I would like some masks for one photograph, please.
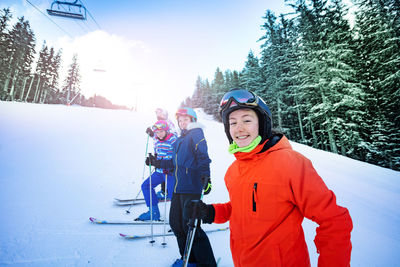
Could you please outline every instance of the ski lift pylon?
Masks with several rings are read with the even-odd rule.
[[[86,7],[81,4],[77,4],[77,0],[73,2],[59,1],[53,1],[53,2],[50,9],[47,9],[47,13],[50,15],[63,17],[75,19],[86,20]],[[54,5],[56,5],[56,8],[54,8]]]

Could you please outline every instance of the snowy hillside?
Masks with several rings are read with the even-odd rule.
[[[90,216],[106,219],[132,220],[145,210],[145,205],[132,207],[130,215],[125,213],[126,208],[113,206],[113,197],[135,197],[142,181],[146,141],[145,128],[155,122],[155,115],[125,111],[118,111],[66,106],[0,102],[0,266],[168,266],[179,256],[175,237],[166,237],[167,247],[161,247],[162,238],[158,238],[153,246],[148,240],[124,241],[117,233],[138,234],[150,233],[150,226],[94,225],[87,220]],[[352,234],[353,249],[351,266],[400,266],[400,173],[311,148],[292,142],[293,148],[311,159],[315,167],[326,183],[336,193],[339,204],[348,208],[353,219],[354,227]],[[213,188],[212,193],[203,199],[207,203],[227,201],[228,195],[223,181],[224,173],[234,157],[227,153],[227,142],[222,125],[200,114],[200,120],[206,127],[205,131],[210,153]],[[229,231],[209,234],[216,258],[221,257],[220,266],[233,266],[229,248]],[[306,219],[304,224],[312,265],[317,267],[317,256],[313,242],[316,225]],[[155,225],[154,233],[162,233],[163,227]],[[205,225],[207,229],[217,228],[217,225]],[[164,209],[160,203],[162,215]]]

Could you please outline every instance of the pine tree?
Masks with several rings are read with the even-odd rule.
[[[1,11],[0,24],[0,99],[4,99],[6,95],[6,92],[3,93],[4,82],[5,82],[7,75],[8,72],[9,74],[9,59],[11,43],[10,37],[7,28],[8,23],[12,17],[12,16],[9,9],[4,9]]]
[[[224,75],[225,81],[225,88],[231,89],[240,87],[239,75],[237,71],[226,70]]]
[[[211,85],[211,97],[210,110],[213,112],[211,113],[217,120],[221,120],[219,113],[219,104],[222,97],[228,89],[229,88],[226,88],[224,76],[222,72],[219,68],[217,68],[215,74],[214,79]]]
[[[35,38],[28,21],[21,17],[8,34],[9,39],[8,43],[9,45],[7,51],[8,53],[4,68],[4,82],[2,90],[3,92],[2,100],[14,100],[16,92],[22,84],[25,84],[24,79],[30,72],[34,54]]]
[[[48,103],[59,103],[59,96],[60,92],[58,88],[59,76],[59,72],[61,64],[61,54],[62,54],[61,50],[59,50],[56,55],[52,57],[49,66],[49,88],[48,92],[49,96],[48,97]]]
[[[39,53],[38,61],[37,61],[35,73],[33,79],[32,87],[29,88],[29,93],[27,97],[31,102],[38,103],[40,102],[41,95],[44,90],[46,90],[47,84],[48,83],[47,70],[49,68],[49,64],[50,52],[48,47],[46,43],[46,41],[45,40]]]
[[[200,77],[197,78],[195,90],[190,100],[194,107],[202,107],[205,113],[211,115],[215,118],[220,121],[221,119],[219,113],[219,104],[222,97],[229,89],[241,87],[240,86],[239,72],[235,71],[227,70],[223,73],[218,67],[217,69],[211,86],[207,78],[204,82]]]
[[[358,74],[359,78],[362,82],[366,92],[369,97],[367,100],[368,111],[367,122],[370,126],[369,134],[370,140],[374,147],[368,156],[367,160],[383,166],[400,169],[400,149],[398,145],[400,142],[400,112],[398,108],[400,104],[400,45],[398,29],[398,1],[389,1],[368,0],[364,1],[357,1],[358,11],[356,14],[356,21],[358,66]]]
[[[277,23],[277,19],[273,13],[268,10],[264,16],[265,22],[262,27],[265,31],[265,35],[259,39],[264,41],[261,47],[263,48],[261,62],[262,75],[265,81],[260,83],[258,89],[254,89],[255,92],[267,100],[267,104],[269,105],[273,115],[274,127],[277,130],[284,133],[290,138],[296,140],[298,135],[303,136],[302,122],[298,116],[299,106],[294,106],[295,96],[293,93],[295,89],[295,77],[297,70],[296,68],[298,59],[294,49],[294,42],[296,38],[293,35],[293,23],[286,20],[281,16],[281,23]]]
[[[256,91],[260,89],[260,85],[263,84],[263,79],[261,69],[258,58],[254,56],[253,52],[251,50],[247,56],[247,60],[245,64],[245,68],[242,71],[242,77],[240,83],[241,87],[251,91]]]
[[[360,133],[365,132],[367,126],[364,122],[363,118],[366,114],[366,95],[361,84],[357,79],[357,74],[354,69],[354,50],[352,33],[348,21],[344,19],[347,13],[347,10],[340,0],[333,0],[327,11],[326,18],[326,25],[327,31],[326,44],[329,49],[325,55],[325,60],[328,67],[330,81],[326,88],[331,92],[333,105],[332,110],[334,113],[334,125],[333,123],[335,137],[340,153],[344,155],[359,159],[363,158],[368,151],[370,146],[365,138]]]
[[[62,93],[64,98],[64,102],[68,105],[72,102],[80,91],[80,79],[81,79],[78,62],[77,55],[78,54],[74,54],[72,60],[72,62],[68,70],[68,73],[66,78],[64,82],[64,85],[62,89]]]
[[[192,103],[194,108],[197,108],[203,106],[202,99],[203,101],[204,91],[204,85],[202,80],[200,76],[199,75],[196,81],[195,90],[191,98]]]
[[[214,108],[212,96],[212,91],[210,83],[207,78],[204,82],[203,80],[203,86],[202,84],[203,89],[202,106],[204,110],[207,114],[211,114],[214,112],[213,108]]]
[[[49,49],[45,42],[39,54],[39,58],[37,66],[36,73],[40,78],[40,84],[37,88],[40,90],[35,94],[36,96],[34,101],[41,103],[53,103],[57,102],[58,88],[57,89],[58,84],[59,70],[61,62],[61,50],[56,53],[53,47]]]

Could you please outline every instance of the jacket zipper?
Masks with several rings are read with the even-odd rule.
[[[254,183],[253,187],[252,198],[253,203],[252,208],[253,208],[253,212],[256,212],[257,196],[257,183]]]
[[[176,193],[176,189],[178,184],[178,180],[177,173],[178,169],[177,158],[177,154],[176,152],[175,163],[175,176],[176,182],[174,188],[174,193]]]

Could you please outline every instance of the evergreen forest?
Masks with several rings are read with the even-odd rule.
[[[204,108],[205,112],[220,120],[219,113],[219,102],[224,93],[233,88],[244,88],[252,91],[264,99],[271,110],[275,130],[284,133],[290,140],[359,160],[400,171],[400,0],[354,0],[355,10],[351,20],[349,20],[349,8],[340,0],[286,0],[286,4],[290,6],[293,12],[277,16],[268,10],[263,17],[262,34],[259,39],[261,51],[259,58],[250,50],[243,69],[238,71],[216,69],[214,77],[212,81],[198,77],[193,95],[185,100],[182,105]]]

